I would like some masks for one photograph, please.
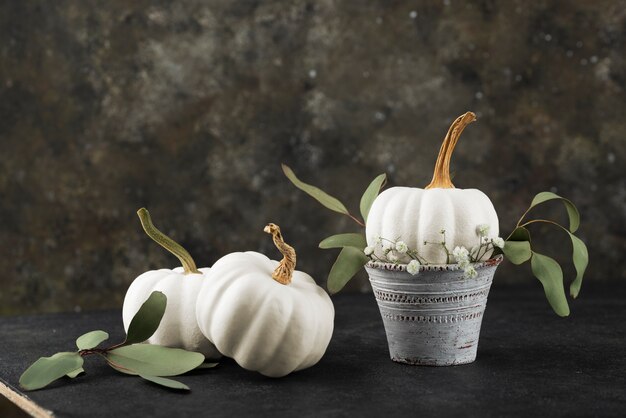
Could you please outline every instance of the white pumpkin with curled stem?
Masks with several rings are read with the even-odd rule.
[[[197,268],[191,255],[180,245],[157,229],[152,223],[149,213],[144,207],[137,212],[147,235],[164,248],[176,256],[183,266],[173,269],[162,269],[145,272],[136,278],[130,286],[125,297],[123,307],[123,321],[126,332],[132,319],[144,302],[153,291],[159,291],[166,295],[167,299],[166,309],[158,329],[147,341],[149,343],[203,353],[205,357],[215,359],[221,356],[215,347],[202,333],[197,325],[195,312],[197,296],[211,268]]]
[[[199,294],[196,312],[197,323],[206,337],[211,340],[222,354],[233,359],[242,367],[270,377],[282,377],[292,372],[313,366],[322,358],[330,341],[334,325],[334,307],[327,293],[306,273],[296,270],[296,251],[284,241],[278,225],[268,224],[263,231],[272,235],[274,243],[284,256],[280,263],[256,252],[237,252],[226,255],[215,263]]]
[[[462,132],[467,125],[476,120],[474,113],[467,112],[452,123],[441,147],[431,183],[423,189],[406,187],[393,187],[382,192],[373,203],[368,216],[366,230],[367,245],[374,247],[378,238],[404,241],[411,248],[416,249],[420,256],[431,264],[448,264],[454,262],[446,248],[462,247],[471,248],[477,244],[477,225],[488,225],[490,236],[497,237],[499,231],[498,216],[490,199],[479,189],[456,189],[450,179],[450,162],[453,151]],[[492,251],[483,254],[481,260],[488,259]],[[377,256],[384,256],[379,246]],[[445,244],[442,239],[442,231],[445,231]],[[442,245],[424,245],[433,243]]]

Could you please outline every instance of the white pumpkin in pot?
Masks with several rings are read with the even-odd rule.
[[[196,311],[198,325],[206,337],[211,340],[222,354],[233,359],[242,367],[270,377],[280,377],[316,364],[323,356],[330,341],[334,325],[334,307],[327,293],[306,273],[295,270],[296,254],[293,248],[285,243],[277,224],[268,224],[264,231],[270,233],[275,244],[284,256],[280,263],[256,252],[239,252],[226,255],[215,263],[211,270],[209,280],[205,281],[199,296]]]
[[[123,322],[126,332],[132,319],[145,301],[153,291],[160,291],[166,295],[167,299],[166,309],[157,331],[148,339],[148,343],[170,347],[181,348],[191,351],[199,352],[212,359],[219,358],[220,354],[215,347],[202,333],[198,327],[195,314],[197,296],[210,270],[206,268],[197,269],[194,261],[189,253],[180,245],[157,229],[152,223],[149,212],[144,207],[137,212],[147,235],[178,258],[183,266],[173,269],[162,269],[145,272],[136,278],[130,286],[125,297],[123,307]]]
[[[456,189],[450,179],[450,162],[453,151],[464,128],[470,123],[476,120],[475,113],[467,112],[452,123],[440,149],[431,183],[424,188],[394,187],[382,192],[375,200],[371,208],[367,219],[366,234],[368,245],[376,248],[375,256],[384,257],[383,250],[377,241],[381,239],[396,241],[403,241],[412,249],[418,251],[421,256],[431,264],[445,264],[453,262],[443,245],[425,245],[425,242],[434,243],[441,243],[444,237],[448,248],[460,247],[471,248],[478,244],[477,226],[484,225],[488,226],[490,236],[498,237],[499,227],[497,214],[491,201],[483,192],[477,189]],[[480,260],[488,259],[493,251],[488,251]]]

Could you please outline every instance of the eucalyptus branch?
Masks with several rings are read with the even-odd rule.
[[[533,207],[532,205],[530,206],[529,206],[519,219],[516,225],[516,228],[521,226],[523,225],[520,225],[522,221],[525,217],[530,211]]]
[[[356,223],[363,228],[365,228],[365,223],[361,221],[353,215],[352,214],[348,212],[346,215],[347,216],[353,220]]]
[[[163,293],[155,291],[148,298],[133,317],[124,342],[104,348],[97,347],[109,338],[108,332],[98,330],[89,332],[80,336],[76,341],[77,351],[57,353],[49,357],[42,357],[30,366],[20,377],[19,382],[25,390],[38,390],[65,376],[75,378],[83,372],[84,357],[95,354],[103,357],[110,366],[123,373],[137,375],[149,381],[172,389],[189,390],[189,387],[182,383],[162,376],[180,375],[203,365],[205,358],[202,354],[181,349],[141,343],[156,332],[165,311],[167,299]]]
[[[565,231],[569,233],[569,231],[564,227],[558,223],[556,222],[544,219],[536,219],[527,222],[521,225],[517,225],[520,227],[524,227],[534,223],[546,223],[551,224],[557,226]]]

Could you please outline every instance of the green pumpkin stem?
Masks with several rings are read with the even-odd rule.
[[[272,274],[272,278],[279,283],[285,285],[290,285],[296,264],[296,253],[294,248],[285,243],[278,225],[271,223],[264,228],[264,232],[272,235],[273,241],[276,246],[283,255],[283,258]]]
[[[201,274],[201,272],[197,269],[194,261],[189,252],[171,238],[160,231],[153,225],[150,215],[147,209],[141,207],[137,212],[144,230],[149,237],[161,246],[177,257],[180,261],[184,270],[184,274]]]
[[[467,112],[460,116],[453,122],[448,131],[439,152],[434,171],[433,177],[431,183],[425,187],[425,189],[438,188],[455,188],[450,177],[450,163],[453,151],[460,136],[466,126],[476,120],[476,115],[472,112]]]

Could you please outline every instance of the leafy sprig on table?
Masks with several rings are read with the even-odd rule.
[[[567,233],[571,240],[573,249],[572,259],[576,272],[576,276],[570,285],[570,296],[576,299],[580,290],[584,273],[588,264],[588,252],[585,243],[574,235],[580,224],[580,213],[572,202],[551,192],[540,192],[535,196],[530,205],[519,220],[515,228],[505,241],[504,247],[500,250],[508,260],[517,266],[530,260],[532,273],[541,283],[550,306],[560,316],[568,316],[570,311],[564,289],[563,272],[558,262],[552,258],[534,251],[531,246],[530,232],[527,227],[541,223],[554,225]],[[356,233],[347,233],[330,236],[319,243],[319,247],[324,249],[341,248],[341,251],[329,273],[327,287],[332,294],[340,291],[370,259],[364,252],[367,242],[363,231]],[[351,214],[342,202],[318,188],[301,181],[289,167],[283,164],[282,169],[287,178],[298,188],[308,194],[329,209],[349,217],[361,227],[365,227],[370,209],[386,180],[386,174],[378,175],[369,185],[361,198],[360,209],[363,221]],[[569,229],[555,221],[544,219],[524,220],[529,212],[538,205],[551,200],[561,200],[565,206],[569,217]]]
[[[125,374],[136,375],[150,382],[173,389],[190,390],[188,386],[178,381],[164,377],[180,375],[197,368],[212,368],[218,363],[204,363],[205,358],[202,354],[181,349],[142,343],[154,334],[160,323],[165,311],[167,299],[163,293],[155,291],[146,300],[131,321],[124,342],[105,348],[97,348],[110,337],[107,332],[100,330],[91,331],[79,337],[76,341],[77,351],[57,353],[50,357],[42,357],[30,366],[21,376],[19,380],[20,386],[26,390],[40,389],[65,376],[74,378],[85,372],[83,368],[84,357],[90,355],[99,355],[114,369]]]

